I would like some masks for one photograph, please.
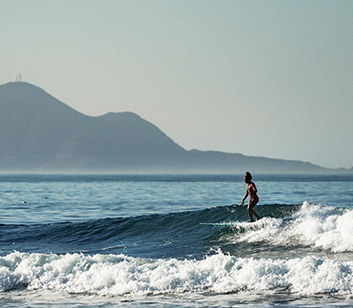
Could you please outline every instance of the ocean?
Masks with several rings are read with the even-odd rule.
[[[252,175],[261,199],[255,209],[262,220],[249,224],[246,208],[239,205],[245,193],[244,175],[39,175],[17,174],[0,176],[0,307],[256,307],[353,307],[353,175]],[[214,226],[199,223],[238,222],[233,226]]]

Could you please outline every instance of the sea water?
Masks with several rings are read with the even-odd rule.
[[[262,219],[254,223],[248,223],[246,207],[238,206],[246,192],[242,175],[0,175],[0,306],[8,307],[353,307],[353,175],[306,176],[292,175],[253,175],[261,199],[255,209]],[[201,222],[238,222],[228,227],[201,225]]]

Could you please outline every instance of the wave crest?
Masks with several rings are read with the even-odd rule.
[[[256,234],[251,235],[258,239],[262,237],[269,239],[270,242],[276,244],[284,244],[282,243],[301,245],[309,245],[336,253],[339,252],[349,252],[353,251],[353,237],[350,235],[353,234],[353,210],[317,205],[304,202],[300,210],[288,219],[279,220],[265,219],[263,229]]]

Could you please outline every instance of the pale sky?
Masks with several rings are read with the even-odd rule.
[[[329,168],[353,167],[353,1],[267,0],[258,1],[194,0],[123,0],[0,0],[0,85],[15,80],[19,73],[24,81],[36,85],[66,104],[87,115],[96,116],[111,112],[131,111],[154,124],[185,149],[214,150],[256,156],[307,161]]]

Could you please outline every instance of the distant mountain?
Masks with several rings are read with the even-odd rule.
[[[132,112],[110,113],[96,117],[90,117],[76,111],[53,97],[40,88],[24,82],[7,83],[0,86],[0,172],[88,172],[135,173],[242,173],[248,170],[259,173],[324,173],[332,171],[313,164],[297,161],[280,160],[261,157],[250,157],[239,154],[201,151],[195,150],[187,151],[172,140],[157,127]]]

